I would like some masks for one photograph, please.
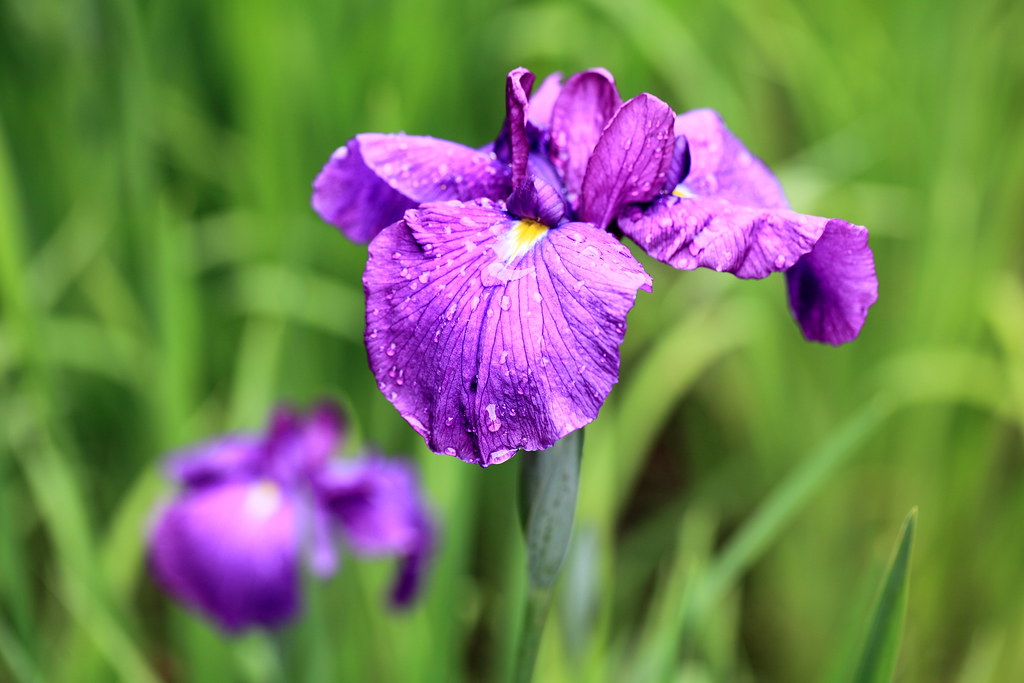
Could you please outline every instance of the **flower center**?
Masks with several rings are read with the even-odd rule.
[[[246,494],[244,502],[244,514],[259,520],[266,520],[275,513],[280,506],[282,497],[280,487],[273,481],[267,479],[259,482],[250,487]]]
[[[509,231],[503,241],[503,257],[507,262],[526,254],[548,231],[548,226],[531,219],[521,219]]]

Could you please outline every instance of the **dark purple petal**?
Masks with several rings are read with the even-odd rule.
[[[318,499],[341,529],[346,542],[355,552],[365,555],[397,555],[402,558],[392,595],[392,603],[397,606],[408,606],[417,593],[434,547],[434,529],[430,515],[420,495],[419,486],[413,467],[403,460],[367,457],[358,460],[340,461],[321,474],[317,482]]]
[[[564,84],[552,109],[550,154],[553,163],[563,177],[570,202],[575,206],[578,201],[588,160],[596,145],[604,128],[622,102],[610,73],[602,69],[594,69],[572,75]]]
[[[432,449],[483,465],[505,461],[520,448],[539,451],[593,420],[617,378],[620,346],[638,287],[650,290],[650,278],[628,250],[608,233],[589,224],[571,223],[552,229],[508,215],[499,204],[482,200],[471,203],[435,203],[407,212],[405,220],[387,228],[372,242],[364,283],[367,295],[367,344],[371,367],[383,392]]]
[[[405,608],[411,605],[421,591],[429,565],[434,553],[436,532],[431,520],[425,516],[420,516],[418,520],[417,541],[416,545],[402,557],[391,591],[391,603],[394,608]]]
[[[343,419],[338,408],[326,402],[317,406],[307,418],[286,407],[278,408],[271,420],[266,437],[266,452],[263,473],[283,482],[302,482],[313,472],[324,465],[330,455],[340,447],[343,435]]]
[[[615,114],[598,140],[587,165],[582,187],[579,215],[584,220],[606,229],[626,204],[647,202],[661,193],[672,161],[675,142],[673,131],[674,112],[669,106],[654,96],[644,93],[625,103]]]
[[[367,555],[408,553],[419,544],[419,518],[426,515],[414,468],[403,460],[369,456],[360,459],[336,461],[317,478],[316,487],[318,498],[334,520],[342,529],[346,543],[357,553]]]
[[[507,201],[507,207],[510,212],[517,216],[534,220],[548,226],[556,226],[566,213],[566,207],[561,195],[557,190],[548,183],[537,177],[533,177],[517,186]]]
[[[824,230],[828,219],[803,215],[784,209],[752,208],[717,198],[684,198],[676,196],[663,196],[647,206],[629,206],[618,220],[619,229],[653,257],[680,269],[689,270],[701,267],[730,272],[741,278],[763,278],[771,273],[789,268],[811,249]]]
[[[155,577],[164,588],[184,604],[205,614],[230,633],[254,626],[273,628],[281,625],[294,615],[299,605],[298,544],[298,517],[295,502],[275,484],[265,481],[229,484],[186,494],[162,511],[149,540],[149,561]]]
[[[324,220],[340,228],[345,235],[354,241],[367,242],[384,227],[400,219],[404,211],[426,201],[453,199],[467,200],[480,197],[505,198],[511,190],[508,169],[489,152],[475,150],[453,142],[424,136],[366,133],[357,136],[333,154],[315,180],[312,205]]]
[[[262,464],[263,438],[253,435],[238,434],[224,437],[201,444],[171,456],[166,467],[169,477],[186,487],[195,488],[220,484],[232,480],[252,478],[257,475]]]
[[[768,168],[748,151],[743,144],[726,126],[716,111],[702,108],[679,115],[676,119],[674,128],[676,136],[684,136],[688,144],[690,159],[689,172],[683,182],[688,193],[703,197],[720,197],[743,205],[771,208],[789,208],[780,184]]]
[[[527,111],[528,122],[541,130],[548,130],[550,126],[553,108],[562,88],[561,81],[563,75],[559,72],[554,72],[546,77],[530,98],[529,105]]]
[[[868,245],[868,232],[866,228],[839,220],[830,220],[821,237],[810,252],[801,258],[786,274],[791,308],[806,338],[838,346],[857,337],[864,322],[869,308],[877,299],[877,281],[872,252]]]
[[[527,137],[527,111],[529,95],[536,77],[528,70],[519,66],[507,75],[506,90],[506,116],[505,125],[508,138],[510,163],[513,186],[517,186],[526,179],[530,143]]]
[[[663,189],[664,193],[671,193],[683,180],[689,172],[690,166],[690,157],[689,148],[685,137],[680,136],[675,139],[673,151],[672,160]]]

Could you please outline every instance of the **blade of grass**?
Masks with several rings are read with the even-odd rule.
[[[892,680],[894,673],[905,621],[909,584],[909,565],[918,508],[913,508],[904,522],[878,598],[858,670],[853,679],[854,683],[885,683]]]
[[[894,408],[886,397],[877,396],[869,402],[775,489],[744,526],[735,533],[706,573],[694,593],[694,602],[684,608],[689,610],[689,624],[698,626],[709,611],[736,583],[741,576],[765,551],[800,511],[828,480],[886,419]]]

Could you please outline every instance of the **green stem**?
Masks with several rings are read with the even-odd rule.
[[[569,435],[544,451],[525,453],[521,456],[520,487],[520,511],[526,549],[528,569],[527,574],[528,583],[517,651],[514,679],[517,683],[527,683],[531,680],[547,615],[550,607],[553,586],[558,576],[569,546],[576,504],[583,440],[582,429]]]
[[[524,607],[524,613],[516,657],[515,683],[529,683],[532,679],[536,658],[539,651],[539,647],[551,601],[551,589],[531,586],[527,592]]]

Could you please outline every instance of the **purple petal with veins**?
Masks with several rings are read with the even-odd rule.
[[[566,206],[560,193],[553,187],[542,179],[534,177],[518,185],[509,198],[506,204],[509,212],[519,217],[528,218],[548,226],[556,226],[566,213]]]
[[[449,199],[467,200],[480,197],[505,198],[511,190],[509,170],[489,152],[477,150],[453,142],[424,136],[367,133],[358,135],[333,154],[315,180],[312,204],[322,219],[336,226],[353,241],[367,242],[384,227],[400,219],[404,211],[422,202]]]
[[[866,228],[839,220],[831,220],[813,249],[796,263],[786,274],[791,309],[807,339],[839,346],[855,338],[864,324],[868,310],[877,300],[878,285],[872,252],[868,245],[868,232]]]
[[[570,202],[574,207],[578,202],[588,161],[605,127],[622,103],[611,74],[603,69],[594,69],[572,75],[564,84],[552,109],[550,159],[563,178]]]
[[[608,124],[599,139],[587,164],[579,210],[581,219],[603,228],[607,228],[626,204],[650,201],[661,192],[672,161],[675,139],[672,131],[674,113],[668,105],[652,95],[641,94],[622,105]]]
[[[608,233],[586,223],[568,223],[554,229],[508,214],[502,204],[480,200],[468,203],[433,203],[407,212],[405,220],[387,228],[373,241],[363,283],[367,294],[367,345],[371,367],[382,391],[434,450],[485,466],[504,461],[521,448],[539,451],[593,420],[618,377],[620,346],[637,289],[650,287],[650,278],[628,250]]]
[[[703,267],[732,273],[741,278],[763,278],[773,272],[786,270],[811,249],[824,230],[828,219],[803,215],[784,209],[752,208],[717,198],[662,196],[650,205],[628,207],[618,221],[619,229],[653,257],[677,268],[687,270]]]
[[[526,179],[530,145],[526,129],[528,100],[535,78],[531,72],[521,67],[509,72],[506,83],[506,118],[505,122],[509,148],[509,163],[511,170],[511,180],[514,187]]]

